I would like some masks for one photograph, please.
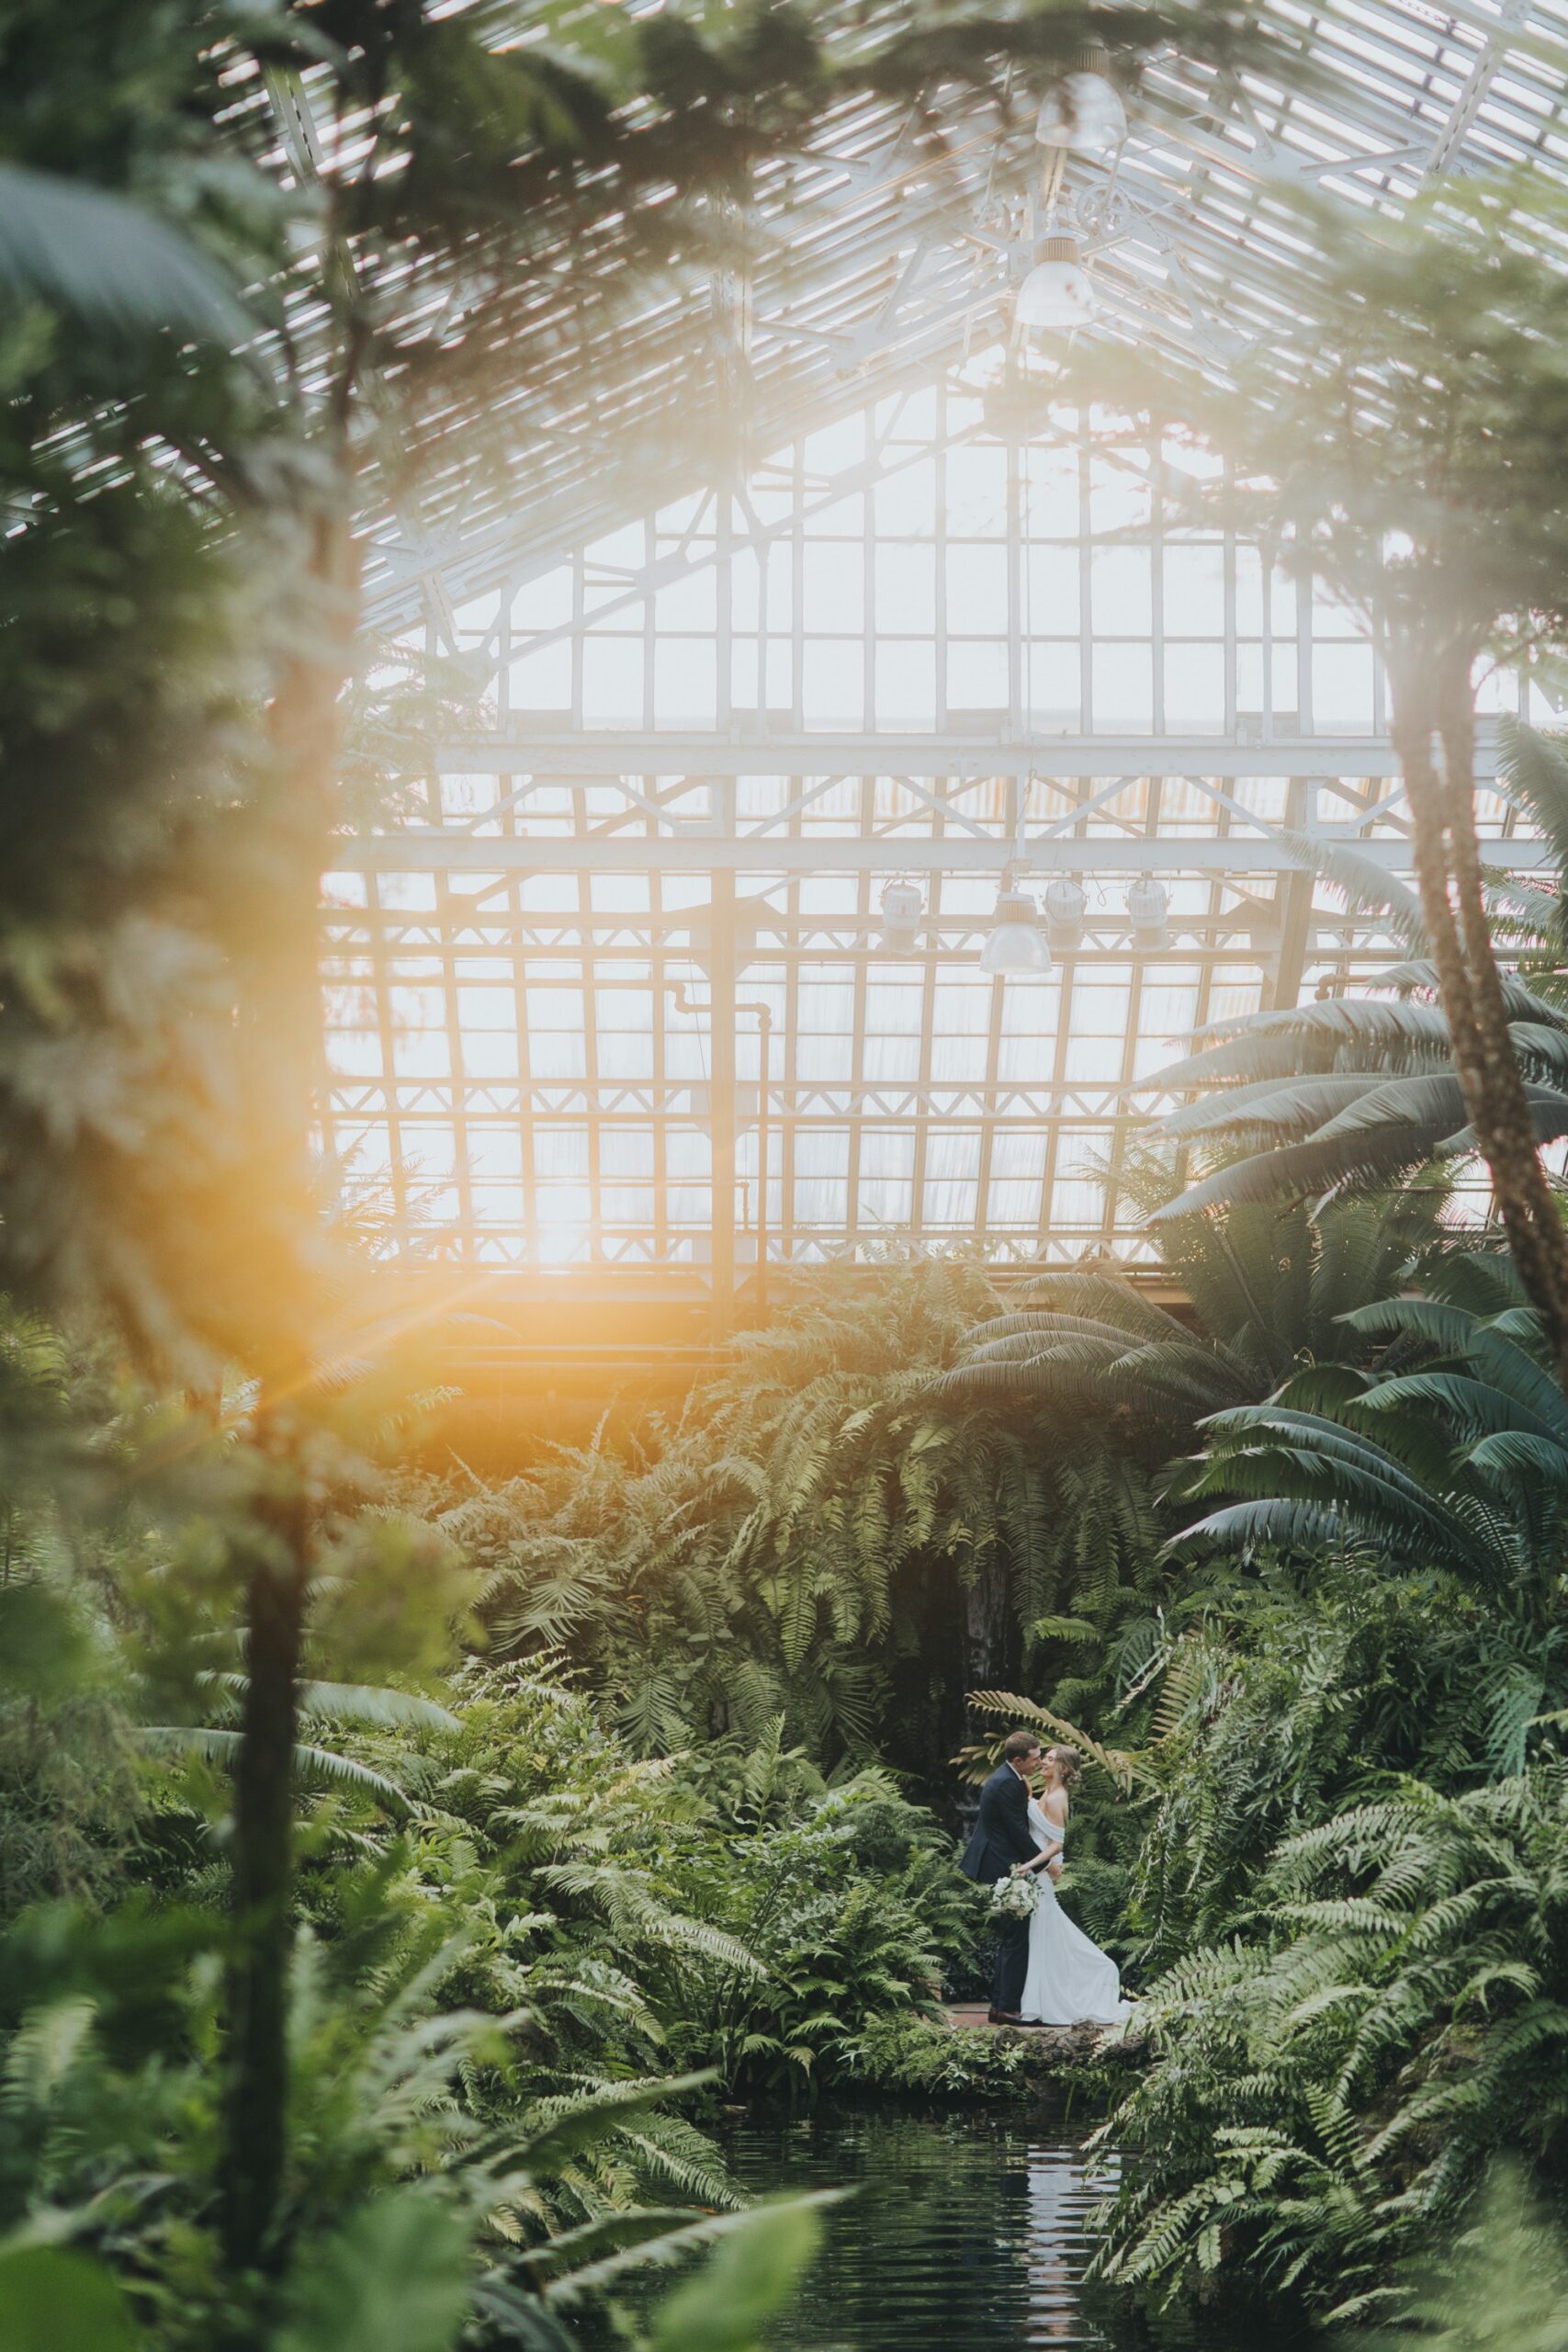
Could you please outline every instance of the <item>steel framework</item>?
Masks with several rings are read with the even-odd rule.
[[[1145,1252],[1124,1182],[1153,1069],[1206,1021],[1376,979],[1397,943],[1337,906],[1302,864],[1301,837],[1338,842],[1402,874],[1409,853],[1373,650],[1327,602],[1269,573],[1254,548],[1186,527],[1177,491],[1198,458],[1174,442],[1113,443],[1094,416],[1045,416],[1021,437],[988,402],[1027,210],[1032,154],[992,109],[953,120],[945,184],[909,178],[908,128],[891,110],[851,109],[758,202],[757,265],[626,324],[616,350],[581,350],[557,420],[519,446],[512,487],[491,505],[391,523],[372,553],[377,617],[387,629],[479,658],[491,684],[485,728],[446,747],[415,820],[344,845],[325,909],[329,1137],[345,1170],[387,1191],[394,1251],[523,1270],[682,1270],[710,1286],[719,1330],[755,1270],[760,1227],[774,1262],[960,1248],[1013,1265]],[[1293,249],[1280,185],[1308,179],[1359,202],[1398,204],[1430,173],[1528,162],[1561,173],[1560,89],[1540,44],[1568,26],[1562,6],[1370,0],[1312,15],[1267,0],[1336,74],[1334,104],[1153,61],[1121,157],[1072,177],[1112,337],[1159,338],[1200,356],[1291,333]],[[1089,899],[1082,937],[1041,982],[991,980],[976,961],[999,881],[1076,876]],[[716,347],[744,368],[756,456],[716,475],[667,424],[682,387],[709,383]],[[1483,792],[1489,857],[1526,876],[1548,862],[1503,797]],[[915,879],[925,912],[913,939],[883,936],[881,889]],[[1169,894],[1164,936],[1131,925],[1125,887],[1147,876]],[[764,1012],[774,1040],[765,1102],[757,1056]],[[1497,680],[1494,708],[1518,707],[1516,682]]]

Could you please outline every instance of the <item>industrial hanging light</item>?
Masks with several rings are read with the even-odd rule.
[[[880,898],[884,943],[891,948],[908,949],[914,945],[925,911],[922,895],[918,886],[907,880],[891,880],[885,886]]]
[[[1126,136],[1127,119],[1123,100],[1110,76],[1111,55],[1103,43],[1093,41],[1084,44],[1077,68],[1049,87],[1042,99],[1034,133],[1039,144],[1080,155],[1101,156],[1113,153]]]
[[[1070,74],[1045,93],[1036,121],[1035,137],[1040,145],[1097,158],[1112,153],[1127,135],[1127,119],[1123,101],[1112,84],[1100,73],[1081,72]]]
[[[981,949],[980,968],[991,976],[1020,977],[1043,974],[1051,968],[1051,956],[1045,936],[1039,927],[1038,910],[1032,898],[1014,890],[1004,883],[997,900],[991,928]]]
[[[1043,901],[1049,947],[1054,955],[1076,952],[1082,944],[1088,901],[1082,888],[1068,876],[1053,881],[1046,890]]]
[[[1127,894],[1127,913],[1135,946],[1147,951],[1163,949],[1169,944],[1168,923],[1169,892],[1160,884],[1146,876],[1130,884]]]
[[[1053,233],[1044,239],[1039,259],[1021,283],[1016,300],[1015,314],[1018,324],[1025,330],[1069,330],[1090,322],[1099,307],[1093,285],[1078,261],[1077,238],[1066,233]]]

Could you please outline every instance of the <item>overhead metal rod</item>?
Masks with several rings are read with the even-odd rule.
[[[965,779],[1005,776],[1068,780],[1166,775],[1210,778],[1386,778],[1398,775],[1397,763],[1386,737],[1325,736],[1247,744],[1229,738],[1125,736],[962,732],[899,733],[773,732],[734,727],[728,732],[579,730],[524,732],[514,725],[504,729],[454,739],[439,750],[435,763],[442,774],[525,775],[559,784],[578,778],[602,786],[626,777],[816,777],[829,775]],[[1484,727],[1477,749],[1477,777],[1484,784],[1495,775],[1495,736]]]
[[[1076,838],[1026,834],[1021,841],[891,836],[870,840],[826,833],[809,838],[596,835],[591,843],[571,835],[491,839],[453,836],[438,829],[410,828],[397,833],[342,842],[333,849],[333,868],[342,871],[617,872],[761,873],[780,875],[958,873],[996,875],[1004,864],[1028,873],[1277,875],[1287,862],[1277,839],[1235,836],[1130,835]],[[1413,862],[1406,841],[1363,837],[1353,826],[1321,827],[1313,838],[1346,847],[1391,874],[1408,874]],[[1481,846],[1486,863],[1514,873],[1553,872],[1556,859],[1549,844],[1510,838],[1484,837]]]

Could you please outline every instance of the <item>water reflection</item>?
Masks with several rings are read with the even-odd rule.
[[[1028,2211],[1027,2240],[1028,2312],[1026,2333],[1021,2340],[1028,2344],[1106,2345],[1108,2337],[1086,2322],[1081,2306],[1080,2283],[1089,2254],[1086,2225],[1087,2210],[1114,2184],[1102,2166],[1097,2171],[1090,2188],[1081,2151],[1031,2147],[1026,2165]]]
[[[937,2116],[859,2114],[795,2122],[746,2122],[730,2134],[728,2152],[736,2173],[753,2193],[841,2184],[858,2192],[828,2218],[823,2253],[799,2301],[769,2336],[773,2352],[1027,2352],[1025,2347],[1067,2346],[1128,2352],[1135,2337],[1122,2335],[1113,2308],[1100,2302],[1087,2309],[1082,2280],[1089,2252],[1086,2216],[1111,2182],[1102,2166],[1090,2175],[1079,2145],[1065,2137],[1047,2136],[1025,2111]]]

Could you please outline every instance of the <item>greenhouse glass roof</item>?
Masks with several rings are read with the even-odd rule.
[[[563,366],[543,428],[533,411],[506,482],[389,517],[371,558],[377,620],[391,635],[478,657],[490,682],[482,727],[448,745],[411,820],[348,844],[327,888],[329,1128],[344,1167],[389,1193],[394,1253],[523,1270],[680,1270],[726,1301],[757,1266],[961,1248],[1017,1268],[1149,1250],[1120,1178],[1134,1134],[1160,1098],[1138,1088],[1197,1025],[1372,979],[1401,950],[1303,872],[1284,836],[1320,835],[1406,873],[1406,830],[1374,654],[1348,615],[1264,566],[1256,548],[1184,525],[1175,493],[1204,459],[1181,442],[1111,443],[1096,416],[1051,410],[1021,432],[994,403],[1039,151],[1010,118],[953,96],[945,175],[910,167],[909,126],[888,108],[848,107],[759,198],[755,266],[660,300]],[[1280,191],[1306,180],[1366,203],[1400,204],[1433,174],[1568,158],[1546,39],[1568,30],[1563,6],[1371,1],[1323,12],[1271,6],[1333,72],[1334,103],[1154,59],[1117,158],[1071,164],[1068,194],[1101,302],[1095,332],[1210,359],[1290,332],[1293,227]],[[1070,879],[1086,902],[1042,977],[990,977],[979,956],[1006,874],[1036,897]],[[1544,859],[1503,797],[1483,797],[1489,857],[1527,874]],[[745,461],[704,464],[703,440],[740,381],[749,425]],[[893,882],[919,891],[918,921],[888,929],[881,898]],[[1134,922],[1143,881],[1164,890],[1163,921]],[[1516,681],[1497,679],[1491,708],[1519,707]]]

